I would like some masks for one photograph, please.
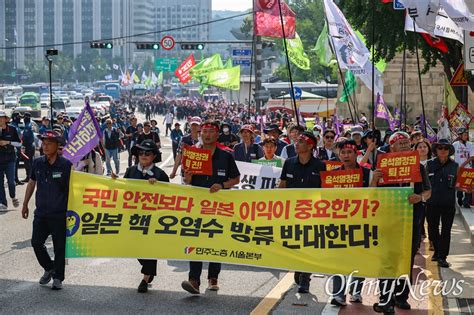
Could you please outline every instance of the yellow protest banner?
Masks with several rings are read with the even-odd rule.
[[[348,188],[343,193],[339,189],[234,190],[224,190],[211,194],[208,189],[165,183],[150,184],[146,181],[113,179],[72,171],[67,218],[67,238],[66,257],[105,257],[148,258],[199,261],[210,261],[330,274],[349,274],[358,269],[357,276],[391,278],[410,273],[410,264],[412,229],[412,206],[408,204],[407,197],[413,191],[409,188]]]

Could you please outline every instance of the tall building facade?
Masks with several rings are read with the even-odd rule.
[[[125,63],[130,63],[143,53],[135,51],[135,41],[154,41],[158,37],[153,32],[157,30],[156,15],[156,8],[165,2],[173,3],[173,1],[145,0],[0,0],[0,47],[47,46],[34,48],[0,49],[0,60],[5,60],[9,63],[14,64],[16,68],[23,68],[27,63],[44,59],[45,50],[49,47],[55,47],[63,53],[76,57],[83,52],[90,49],[89,41],[122,37],[124,38],[113,41],[114,47],[110,50],[103,49],[99,51],[105,58],[121,57]],[[128,37],[131,35],[149,33],[138,37]],[[196,0],[191,2],[203,2],[200,0]],[[174,20],[174,24],[180,24]],[[165,29],[164,25],[161,29]]]

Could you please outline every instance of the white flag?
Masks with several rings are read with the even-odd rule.
[[[428,32],[430,34],[435,35],[434,32],[436,24],[436,20],[440,6],[440,0],[403,0],[403,4],[407,11],[408,15],[416,20],[416,25]]]
[[[154,85],[156,85],[158,81],[158,79],[154,72],[152,72],[151,84],[152,83]]]
[[[451,20],[442,7],[438,12],[436,20],[436,25],[434,31],[434,35],[440,37],[448,38],[456,40],[464,44],[464,38],[462,29]],[[413,19],[410,16],[406,15],[405,24],[405,31],[414,31]],[[416,28],[416,32],[421,33],[428,33],[427,31],[415,24]]]
[[[366,46],[356,34],[341,11],[332,0],[324,0],[325,10],[329,27],[328,31],[329,35],[342,41],[347,48],[346,52],[347,56],[351,63],[355,63],[363,67],[369,58],[370,53]]]
[[[89,67],[90,70],[94,70],[95,68],[91,63]]]
[[[76,72],[77,71],[74,65],[72,68],[73,73],[74,72]]]
[[[82,71],[86,71],[86,67],[85,69],[84,65],[81,65],[81,67]]]
[[[447,14],[450,18],[455,23],[461,28],[468,31],[474,31],[474,15],[470,11],[465,1],[463,0],[441,0],[440,3],[442,7]]]
[[[113,68],[114,70],[118,70],[119,69],[119,65],[115,64],[113,64]]]
[[[99,65],[96,67],[100,70],[102,70],[101,66]]]
[[[141,77],[141,83],[143,84],[145,83],[147,79],[147,76],[144,70]]]
[[[107,64],[105,66],[106,70],[111,70],[110,66]]]

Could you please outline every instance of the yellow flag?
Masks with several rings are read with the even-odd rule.
[[[133,74],[133,79],[135,83],[140,83],[140,79],[136,73],[134,71]]]
[[[447,106],[449,114],[452,112],[459,102],[457,99],[455,94],[448,80],[445,77],[444,95],[443,104]]]

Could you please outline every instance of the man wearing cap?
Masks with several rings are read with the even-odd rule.
[[[253,160],[257,160],[263,157],[263,151],[261,146],[255,143],[254,144],[254,140],[255,134],[252,126],[248,124],[242,126],[239,132],[240,138],[241,136],[242,141],[234,146],[234,157],[236,161],[249,162],[249,163]]]
[[[363,132],[363,128],[359,126],[354,126],[356,127],[353,127],[350,133],[352,140],[354,140],[356,143],[359,151],[364,149],[364,145],[362,141]]]
[[[39,129],[39,133],[42,134],[43,134],[48,130],[52,130],[51,124],[50,123],[50,119],[46,116],[45,115],[42,119],[42,124]]]
[[[183,137],[183,133],[181,129],[180,128],[180,123],[178,122],[176,122],[173,129],[170,134],[170,137],[172,141],[172,146],[173,158],[176,159],[177,152],[178,146],[180,142],[182,137]]]
[[[45,271],[39,282],[42,285],[46,285],[53,279],[52,290],[58,290],[62,289],[62,281],[64,280],[65,260],[66,222],[66,215],[68,199],[69,183],[70,173],[72,165],[70,161],[60,156],[58,152],[60,144],[65,144],[63,139],[56,131],[48,131],[44,134],[38,136],[42,142],[43,151],[44,155],[34,160],[30,180],[27,186],[22,211],[22,218],[27,219],[29,215],[29,210],[28,205],[36,186],[36,193],[35,197],[36,209],[34,213],[33,226],[33,231],[31,243],[38,261]],[[44,244],[50,234],[52,237],[54,252],[54,261],[52,261]]]
[[[238,143],[239,139],[235,134],[231,132],[231,127],[229,123],[225,122],[221,124],[221,132],[219,136],[218,141],[219,143],[232,149]]]
[[[474,157],[474,144],[469,141],[469,131],[465,128],[459,128],[457,132],[458,138],[453,144],[455,150],[454,159],[456,163],[461,166],[464,165],[463,167],[467,168],[471,168],[472,164],[471,161],[471,157]],[[457,194],[458,204],[463,207],[470,208],[471,198],[472,194],[461,192],[463,191],[458,191]]]
[[[139,161],[137,165],[129,167],[124,174],[124,178],[143,180],[147,180],[150,184],[154,184],[158,181],[163,182],[169,182],[169,178],[165,172],[154,164],[158,162],[159,149],[154,141],[148,139],[139,144],[135,145],[131,150],[132,155],[138,156]],[[138,292],[145,293],[148,291],[148,286],[156,275],[157,271],[157,260],[145,259],[139,259],[139,262],[142,266],[141,273],[144,275],[138,287]],[[114,174],[113,179],[118,178]]]
[[[202,121],[200,117],[194,116],[189,121],[190,129],[190,133],[182,138],[178,147],[177,154],[173,168],[172,173],[171,171],[170,178],[172,179],[176,176],[177,168],[181,165],[182,153],[183,148],[185,143],[186,144],[191,146],[197,144],[200,140],[199,135],[200,137],[200,130]]]
[[[288,143],[280,139],[279,139],[281,135],[284,132],[282,132],[277,124],[271,124],[268,129],[264,129],[264,133],[273,138],[277,139],[277,147],[276,154],[281,157],[281,153],[283,149]]]
[[[446,259],[449,253],[450,246],[451,232],[455,214],[456,191],[455,186],[458,168],[458,164],[450,158],[455,152],[454,146],[446,139],[441,139],[433,144],[432,148],[435,153],[436,157],[427,162],[428,175],[431,183],[432,191],[431,197],[427,201],[427,209],[426,214],[428,225],[429,238],[433,242],[434,250],[432,261],[437,261],[438,265],[443,268],[449,268],[449,264]],[[441,234],[440,231],[440,221],[441,223]]]
[[[394,313],[394,306],[403,309],[410,310],[411,306],[408,302],[410,288],[404,279],[392,280],[394,279],[382,279],[379,287],[381,291],[380,302],[373,305],[375,311],[381,313]],[[411,255],[411,271],[413,268],[414,258],[417,251],[421,236],[421,218],[423,211],[423,203],[427,201],[431,195],[431,186],[424,167],[421,163],[419,164],[422,182],[414,184],[414,193],[409,196],[408,200],[410,204],[413,204],[412,244]],[[411,151],[410,137],[406,132],[398,131],[389,137],[389,151],[394,153]],[[378,187],[383,176],[382,170],[376,170],[373,174],[370,187]],[[384,187],[406,187],[410,185],[409,183],[403,184],[384,185]],[[397,282],[392,289],[393,281]],[[387,292],[387,288],[391,288],[390,291]]]
[[[9,195],[15,208],[19,206],[19,202],[16,196],[15,178],[16,160],[16,148],[21,148],[21,142],[17,130],[12,126],[8,125],[8,117],[4,111],[0,111],[0,210],[6,210],[8,204],[4,184],[4,179],[6,175],[8,185]]]
[[[132,143],[134,134],[137,132],[137,118],[133,116],[130,120],[130,125],[126,128],[125,135],[126,147],[129,155],[128,158],[128,166],[129,168],[132,164],[132,159],[133,155],[131,153]]]
[[[111,175],[112,171],[111,160],[112,158],[114,161],[116,174],[119,174],[120,170],[119,153],[119,149],[121,145],[120,138],[120,133],[114,126],[113,128],[113,123],[111,119],[107,119],[106,124],[107,128],[105,130],[103,134],[103,140],[105,151],[106,160],[107,176]]]
[[[282,169],[279,188],[321,188],[321,182],[320,171],[326,171],[326,165],[321,161],[313,156],[313,151],[316,147],[316,139],[311,132],[303,132],[296,143],[295,147],[297,155],[286,160]],[[295,280],[299,287],[298,293],[308,293],[310,284],[310,273],[295,272]]]
[[[413,146],[417,143],[423,140],[423,134],[421,130],[417,129],[415,129],[415,130],[411,132],[410,137],[411,145]]]
[[[215,122],[207,122],[202,125],[201,136],[202,134],[202,148],[212,151],[212,166],[213,172],[212,176],[202,175],[194,175],[188,170],[184,170],[184,183],[189,185],[208,188],[211,193],[217,192],[221,189],[229,189],[236,185],[240,182],[240,174],[232,154],[217,147],[217,141],[219,133],[219,124]],[[203,266],[203,262],[190,262],[190,269],[188,281],[182,281],[182,288],[187,291],[193,294],[199,294],[200,279]],[[218,278],[221,268],[221,263],[210,262],[208,272],[209,290],[218,290]]]

